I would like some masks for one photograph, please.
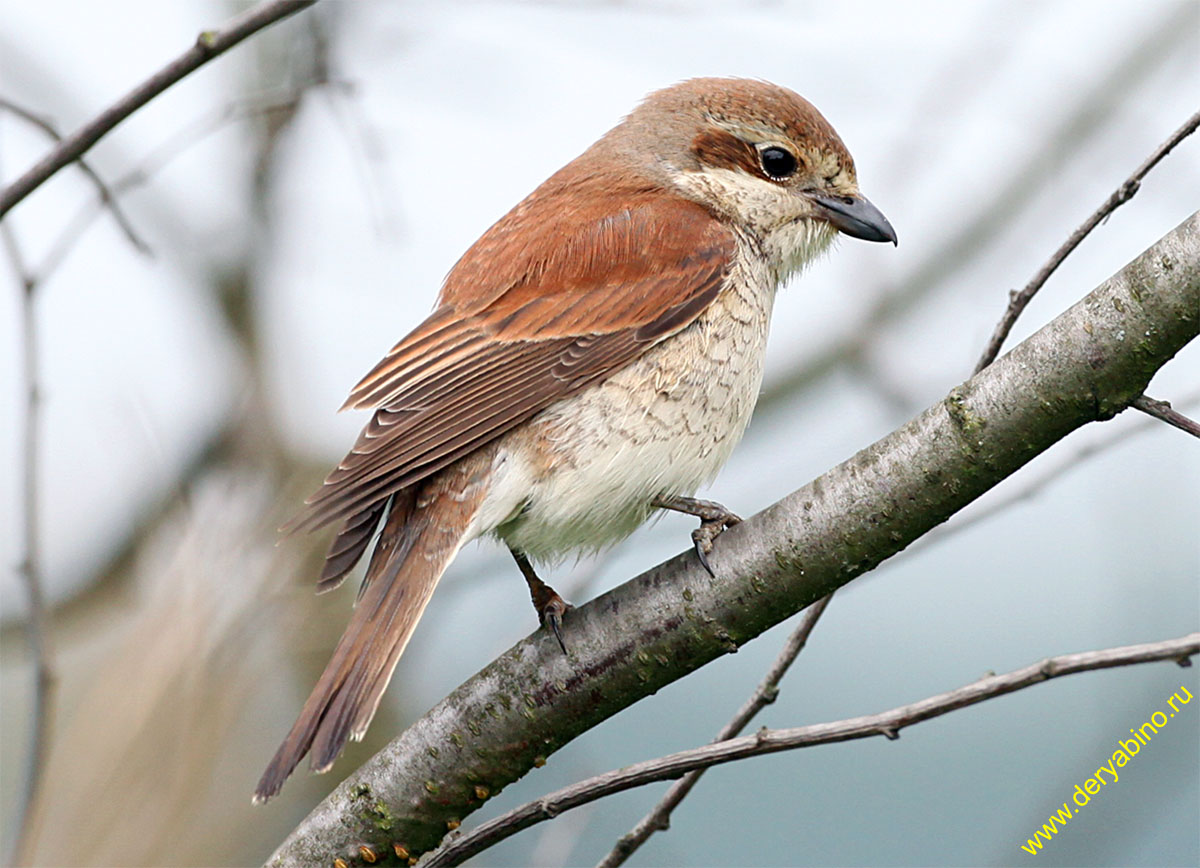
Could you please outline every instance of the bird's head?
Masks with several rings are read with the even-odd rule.
[[[826,248],[838,232],[863,240],[896,242],[896,234],[885,216],[859,192],[854,161],[832,126],[808,101],[786,88],[752,79],[697,78],[651,93],[600,145],[659,184],[699,203],[758,242],[786,274]]]

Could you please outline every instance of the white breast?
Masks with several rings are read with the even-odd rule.
[[[761,383],[769,320],[778,277],[748,245],[742,245],[726,288],[696,321],[602,383],[546,408],[529,426],[506,435],[498,445],[492,490],[476,522],[475,535],[494,531],[510,545],[537,559],[553,558],[578,550],[596,550],[624,538],[649,517],[655,497],[666,494],[689,495],[716,475],[740,439],[750,419]]]

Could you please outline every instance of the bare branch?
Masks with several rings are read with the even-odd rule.
[[[873,715],[808,726],[775,730],[761,729],[757,734],[711,744],[611,771],[567,787],[510,811],[445,844],[422,863],[422,868],[457,865],[523,829],[600,798],[657,781],[677,778],[682,774],[746,758],[812,746],[880,736],[895,740],[906,727],[1062,676],[1084,672],[1173,659],[1181,665],[1190,665],[1190,657],[1200,652],[1200,632],[1176,639],[1053,657],[1003,675],[993,675],[957,689]]]
[[[1186,432],[1196,437],[1200,437],[1200,424],[1173,409],[1169,402],[1156,400],[1145,395],[1141,395],[1132,402],[1131,406],[1153,417],[1157,418]]]
[[[18,568],[27,595],[29,608],[25,630],[35,676],[33,701],[30,716],[30,740],[14,826],[16,830],[6,864],[24,864],[35,833],[36,808],[49,745],[54,706],[55,680],[43,595],[40,547],[40,495],[38,485],[38,470],[40,463],[40,433],[39,352],[34,306],[34,297],[37,284],[26,268],[11,225],[0,221],[0,231],[20,286],[21,316],[22,368],[25,414],[22,436],[21,536],[24,552]]]
[[[361,845],[380,853],[399,847],[413,857],[433,849],[462,819],[568,742],[632,704],[738,647],[901,550],[1080,426],[1115,415],[1144,391],[1150,376],[1200,333],[1200,216],[1197,212],[1114,276],[998,361],[900,428],[764,511],[727,530],[710,557],[716,576],[710,578],[691,552],[679,555],[576,609],[564,620],[569,656],[541,630],[524,639],[465,682],[349,777],[301,823],[268,861],[274,867],[358,859]]]
[[[806,609],[800,623],[790,636],[764,679],[752,695],[714,739],[714,744],[736,737],[763,707],[776,701],[780,682],[806,643],[812,631],[832,598],[830,593]],[[669,828],[670,815],[695,786],[705,769],[697,768],[676,781],[658,803],[631,831],[621,838],[606,857],[598,864],[597,868],[614,868],[622,864],[656,832]]]
[[[101,203],[108,207],[118,225],[132,246],[145,255],[153,255],[150,247],[140,238],[122,209],[118,204],[110,188],[86,160],[80,157],[76,162],[96,187]],[[7,99],[0,97],[0,107],[19,117],[39,129],[58,142],[62,143],[62,137],[50,121],[26,109]]]
[[[973,371],[977,373],[995,360],[1016,321],[1030,301],[1054,272],[1091,231],[1119,207],[1129,201],[1138,191],[1142,180],[1170,151],[1200,126],[1200,111],[1192,116],[1151,154],[1117,190],[1079,226],[1042,267],[1024,288],[1017,292],[1011,292],[1008,306]]]
[[[135,111],[192,72],[258,31],[313,4],[317,0],[268,0],[236,17],[221,29],[201,32],[193,46],[57,145],[50,153],[0,193],[0,218],[62,168],[78,159],[100,139]]]

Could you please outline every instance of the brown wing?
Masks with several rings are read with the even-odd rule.
[[[725,281],[736,247],[732,234],[700,206],[651,190],[585,191],[605,178],[573,182],[567,167],[485,233],[448,275],[437,310],[394,348],[355,388],[345,406],[377,409],[354,446],[287,530],[310,530],[347,517],[357,526],[388,496],[432,474],[513,428],[549,405],[623,367],[648,348],[690,324],[718,294]],[[357,531],[345,546],[360,551]]]

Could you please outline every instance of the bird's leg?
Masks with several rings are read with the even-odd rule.
[[[529,587],[531,598],[541,624],[550,626],[564,654],[567,653],[561,630],[563,616],[572,606],[568,603],[552,588],[541,580],[525,555],[517,550],[509,548]]]
[[[692,532],[692,537],[698,558],[705,569],[714,578],[715,574],[708,561],[707,555],[712,551],[713,541],[724,529],[740,522],[741,518],[719,503],[683,496],[661,496],[653,502],[653,506],[695,516],[701,519],[700,527]]]

